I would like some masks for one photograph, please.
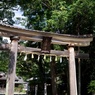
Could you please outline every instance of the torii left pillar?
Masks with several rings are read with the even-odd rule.
[[[17,36],[13,36],[15,37],[10,37],[11,41],[10,55],[10,61],[8,69],[8,72],[6,84],[6,95],[14,95],[14,88],[15,84],[14,81],[15,83],[16,69],[17,55],[18,43],[19,37]]]

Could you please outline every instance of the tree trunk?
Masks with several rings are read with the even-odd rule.
[[[51,76],[52,88],[52,95],[57,95],[56,80],[55,69],[55,57],[53,55],[51,62]]]

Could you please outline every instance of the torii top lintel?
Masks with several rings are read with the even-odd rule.
[[[19,39],[25,40],[29,40],[37,42],[41,42],[44,36],[45,37],[52,37],[52,39],[51,43],[54,44],[66,45],[81,46],[89,46],[91,41],[93,40],[93,36],[91,35],[82,35],[78,36],[74,35],[62,34],[53,33],[41,31],[36,30],[32,30],[24,29],[8,25],[0,23],[0,35],[3,36],[7,37],[14,36],[18,36],[21,38]]]

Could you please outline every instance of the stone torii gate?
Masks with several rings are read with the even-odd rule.
[[[47,40],[47,42],[49,38],[49,41],[51,37],[50,45],[51,44],[68,45],[68,49],[69,65],[69,69],[70,85],[70,95],[77,95],[77,87],[76,74],[75,59],[75,55],[74,46],[85,47],[90,45],[90,43],[93,39],[92,35],[85,35],[79,36],[63,34],[59,34],[46,32],[42,31],[32,30],[28,30],[15,27],[3,24],[0,24],[0,34],[1,36],[10,37],[11,41],[10,54],[10,60],[8,73],[6,89],[6,95],[13,95],[14,93],[14,84],[16,68],[17,55],[18,49],[18,42],[20,39],[25,40],[29,40],[37,42],[42,42],[43,40],[43,38],[48,38]],[[51,52],[46,52],[44,53],[49,53],[53,52],[55,55],[56,51],[49,51]],[[59,54],[59,53],[60,52],[56,53]]]

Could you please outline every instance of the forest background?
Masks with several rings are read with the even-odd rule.
[[[49,32],[57,33],[61,34],[65,34],[80,35],[91,34],[95,35],[95,0],[1,0],[0,3],[0,23],[5,23],[11,25],[19,24],[27,29],[38,30]],[[22,60],[24,59],[25,54],[18,54],[17,70],[16,71],[17,75],[23,77],[25,80],[31,78],[31,77],[36,78],[36,77],[40,79],[41,82],[47,78],[51,77],[50,71],[50,62],[48,56],[44,61],[44,59],[41,55],[38,61],[38,55],[33,56],[35,57],[31,59],[31,55],[27,55],[27,61]],[[90,54],[89,55],[89,59],[81,59],[80,63],[81,69],[81,78],[80,76],[81,84],[81,95],[91,95],[90,91],[91,92],[95,92],[95,88],[94,90],[91,88],[95,87],[95,43],[95,39],[94,37],[93,41],[90,46],[86,47],[82,47],[79,52],[86,53]],[[68,62],[67,58],[62,58],[62,60],[61,62],[59,57],[58,56],[55,67],[56,73],[56,77],[57,79],[56,84],[61,87],[60,90],[61,92],[63,88],[64,89],[67,91],[67,87],[69,86],[63,86],[63,84],[68,85]],[[0,71],[5,72],[7,72],[8,68],[9,58],[9,52],[4,51],[0,51]],[[27,41],[20,41],[19,43],[25,46],[38,48],[39,46],[40,48],[41,44],[37,42]],[[63,50],[68,48],[66,46],[52,45],[52,47],[50,48],[57,50]],[[20,17],[13,19],[15,15],[15,11],[19,10],[24,13],[23,14],[24,18]],[[79,81],[78,76],[78,68],[79,66],[77,58],[76,60],[77,78]],[[75,46],[75,50],[78,50],[77,46],[76,48]],[[1,38],[1,44],[2,42],[2,36]],[[92,84],[93,82],[94,84],[94,85]]]

